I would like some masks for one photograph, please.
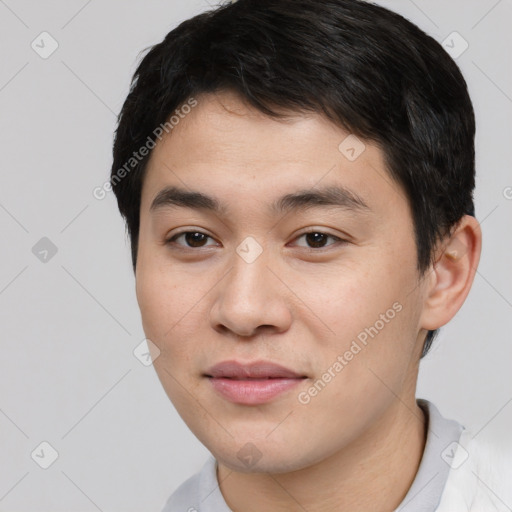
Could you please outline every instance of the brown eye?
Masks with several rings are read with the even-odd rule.
[[[323,248],[327,246],[333,245],[333,243],[327,244],[328,239],[334,240],[335,242],[340,241],[344,241],[338,237],[325,233],[318,231],[312,231],[310,232],[304,233],[297,238],[297,240],[303,238],[305,239],[307,245],[298,244],[299,246],[314,249]]]
[[[175,235],[169,239],[166,243],[174,243],[183,236],[186,244],[185,245],[178,243],[177,245],[188,248],[200,248],[206,246],[206,242],[210,237],[204,233],[197,231],[185,231]]]

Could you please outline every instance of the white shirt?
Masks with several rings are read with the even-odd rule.
[[[502,458],[488,446],[483,446],[472,439],[471,433],[456,421],[444,418],[432,403],[419,398],[417,402],[427,416],[427,437],[424,452],[415,478],[405,497],[394,512],[512,512],[512,464],[511,459]],[[216,459],[211,454],[201,470],[183,483],[168,499],[162,512],[232,512],[225,501],[218,484]],[[498,463],[498,458],[501,465],[499,470],[493,469]]]

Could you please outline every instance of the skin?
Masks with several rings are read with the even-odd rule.
[[[145,334],[158,348],[154,366],[168,396],[189,428],[217,459],[219,487],[229,507],[235,512],[268,511],[391,511],[400,504],[415,477],[425,445],[426,432],[425,418],[415,399],[419,360],[426,331],[445,325],[455,314],[467,297],[478,263],[482,238],[476,219],[464,216],[454,233],[440,242],[435,263],[421,279],[416,268],[417,256],[410,208],[406,196],[386,171],[382,150],[370,141],[356,161],[349,161],[337,147],[350,134],[317,114],[294,114],[283,122],[263,115],[229,92],[198,96],[198,105],[154,148],[149,162],[142,192],[136,288]],[[215,392],[204,373],[217,362],[233,359],[242,362],[268,359],[308,377],[293,389],[261,405],[233,404]],[[279,216],[268,213],[267,206],[283,194],[326,185],[343,185],[358,194],[370,208],[364,211],[320,206]],[[306,405],[298,400],[350,347],[357,335],[372,325],[397,302],[402,308]],[[152,200],[166,186],[178,186],[215,196],[226,208],[222,216],[207,210],[169,206],[150,211]],[[263,252],[249,264],[235,250],[248,235],[259,243]],[[249,442],[260,456],[251,467],[236,455]],[[166,244],[173,235],[183,231],[201,232],[208,236],[193,242],[182,236]],[[320,232],[343,240],[321,236],[320,249],[303,232]]]

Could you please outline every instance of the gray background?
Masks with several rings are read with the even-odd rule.
[[[126,95],[139,51],[160,40],[179,22],[210,7],[206,0],[181,1],[17,0],[0,0],[0,127],[1,157],[0,220],[2,243],[0,274],[1,352],[0,369],[0,510],[36,511],[122,511],[159,510],[171,492],[202,465],[208,452],[186,428],[167,398],[151,366],[144,366],[132,353],[144,338],[136,301],[128,245],[112,193],[98,201],[91,192],[108,179],[115,117]],[[470,46],[457,60],[467,79],[477,115],[477,218],[482,224],[485,247],[471,295],[455,319],[443,329],[430,355],[422,362],[418,396],[433,400],[445,416],[457,419],[482,437],[510,443],[507,435],[512,429],[511,337],[512,321],[512,269],[510,264],[512,204],[511,144],[512,80],[510,63],[512,0],[407,0],[378,2],[405,15],[440,42],[457,30]],[[58,452],[58,459],[47,469],[42,469],[30,455],[45,440]],[[50,33],[60,46],[45,60],[30,45],[44,30]],[[45,236],[58,248],[55,255],[37,252],[45,249],[34,245]],[[51,454],[39,450],[39,462]]]

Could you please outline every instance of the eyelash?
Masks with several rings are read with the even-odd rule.
[[[343,244],[348,243],[346,240],[340,238],[325,232],[318,230],[312,230],[300,234],[295,238],[298,239],[305,236],[309,234],[320,234],[332,239],[336,241],[337,243],[327,245],[327,246],[317,248],[311,247],[301,247],[304,249],[311,252],[319,252],[323,250],[328,250],[328,248],[339,243]],[[192,233],[195,234],[197,233],[205,236],[211,239],[214,239],[205,233],[197,230],[187,230],[175,234],[164,242],[167,245],[174,245],[176,240],[181,236]],[[194,251],[198,249],[201,249],[212,246],[205,246],[196,248],[187,246],[182,246],[179,244],[177,244],[180,249]]]

